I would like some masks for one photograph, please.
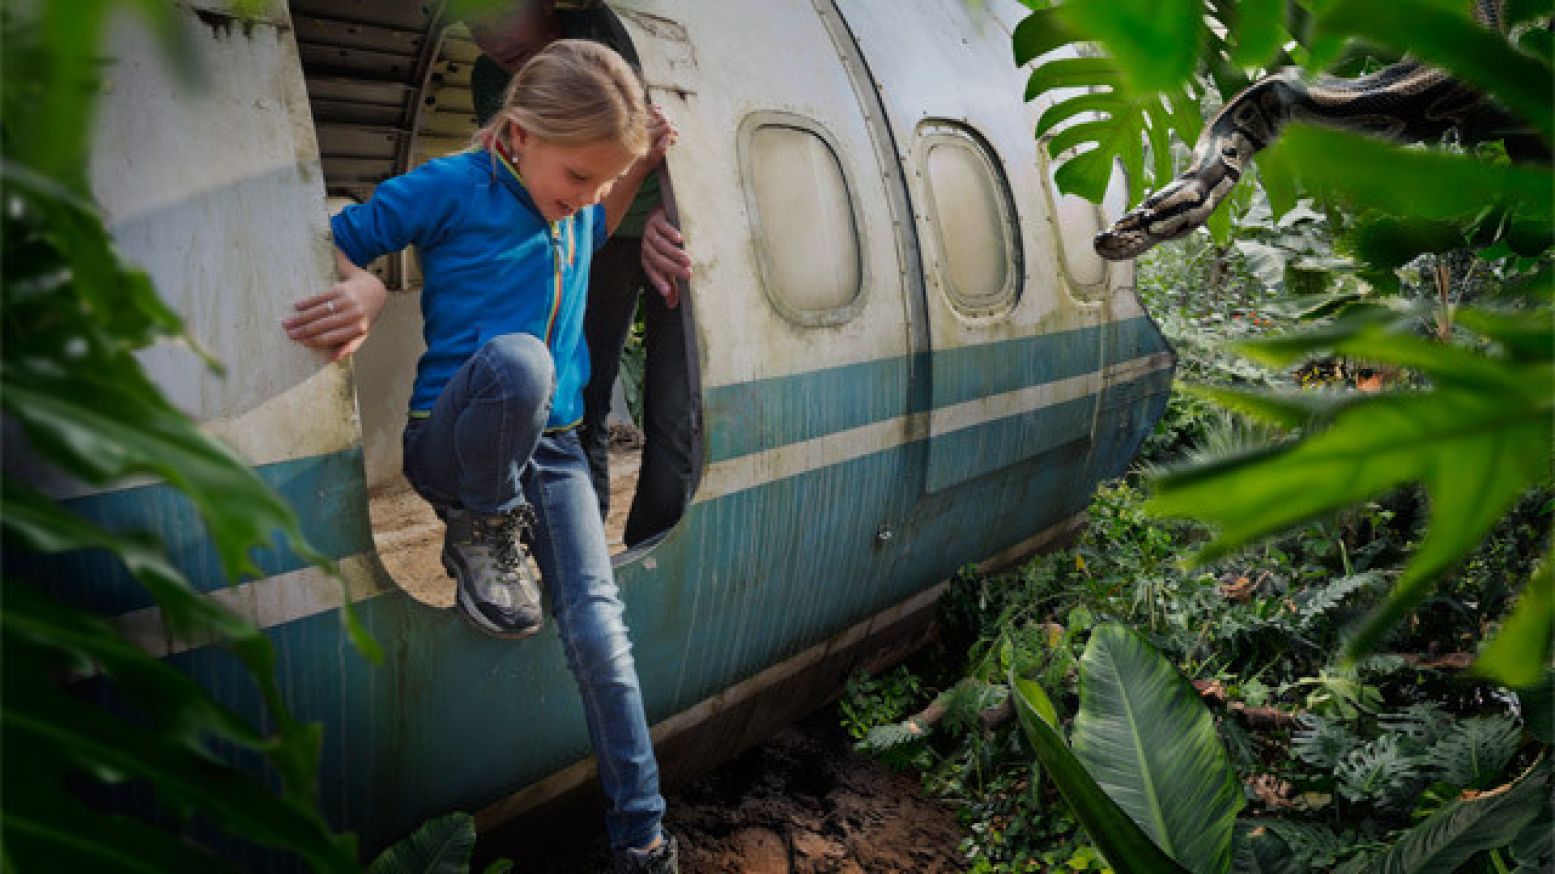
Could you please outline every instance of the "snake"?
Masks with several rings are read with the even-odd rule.
[[[1188,168],[1092,239],[1096,253],[1106,260],[1129,260],[1164,242],[1182,237],[1202,225],[1232,190],[1250,164],[1253,155],[1270,145],[1290,120],[1353,131],[1402,142],[1435,140],[1454,127],[1500,127],[1505,117],[1499,108],[1489,107],[1482,94],[1438,69],[1407,57],[1372,74],[1351,78],[1323,75],[1307,80],[1299,69],[1281,69],[1258,80],[1227,101],[1202,130]],[[1498,31],[1502,30],[1500,0],[1475,0],[1474,17],[1483,26]]]

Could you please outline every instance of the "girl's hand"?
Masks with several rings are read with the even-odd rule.
[[[649,130],[650,148],[645,158],[646,166],[651,167],[657,166],[678,137],[678,131],[664,114],[663,108],[657,105],[650,105]]]
[[[296,314],[282,323],[290,338],[305,346],[330,350],[330,362],[337,362],[354,353],[363,343],[385,303],[387,292],[381,280],[370,272],[357,267],[337,251],[336,255],[337,265],[342,279],[324,293],[300,300],[294,304]]]

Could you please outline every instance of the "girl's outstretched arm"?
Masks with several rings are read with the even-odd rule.
[[[361,346],[384,305],[387,292],[381,280],[370,272],[355,265],[337,247],[335,256],[339,280],[324,293],[303,299],[294,304],[296,314],[282,322],[291,339],[305,346],[330,350],[330,362],[338,361],[352,354]]]

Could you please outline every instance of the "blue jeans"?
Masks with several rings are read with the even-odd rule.
[[[646,846],[658,835],[664,804],[627,630],[585,457],[574,431],[544,432],[555,382],[552,361],[545,344],[530,335],[512,334],[492,339],[463,365],[440,395],[429,418],[411,420],[404,434],[404,471],[412,486],[433,505],[456,506],[486,514],[505,513],[526,502],[534,507],[536,521],[532,546],[566,658],[578,685],[608,807],[605,820],[613,849]]]

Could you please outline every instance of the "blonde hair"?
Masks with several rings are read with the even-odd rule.
[[[476,143],[487,146],[496,137],[507,143],[513,124],[544,140],[563,145],[582,145],[603,142],[614,143],[638,157],[648,150],[648,110],[642,82],[630,65],[613,50],[589,40],[567,39],[554,41],[528,61],[511,80],[505,92],[503,107],[475,136]]]

